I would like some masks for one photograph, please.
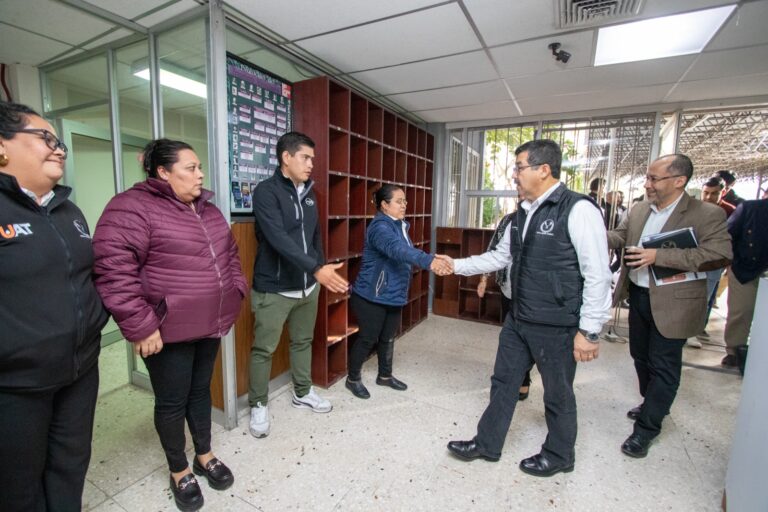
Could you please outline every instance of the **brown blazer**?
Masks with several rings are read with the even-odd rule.
[[[725,212],[718,206],[695,199],[683,191],[683,196],[664,226],[662,232],[688,227],[692,227],[699,245],[696,249],[657,249],[656,264],[685,271],[707,271],[727,266],[732,258],[731,239],[727,229]],[[691,337],[701,332],[704,327],[707,307],[706,280],[699,280],[661,286],[657,286],[650,274],[650,295],[653,318],[660,333],[667,338],[680,339]],[[649,202],[645,201],[634,206],[625,220],[614,230],[608,232],[608,245],[613,249],[637,245],[646,222],[651,212]],[[623,263],[613,299],[615,305],[628,295],[628,268]]]

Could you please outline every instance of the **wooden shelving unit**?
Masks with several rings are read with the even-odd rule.
[[[433,301],[433,314],[500,325],[503,320],[501,316],[501,293],[492,273],[488,280],[485,294],[482,299],[477,296],[477,288],[481,276],[457,276],[435,277],[435,289]],[[437,227],[436,232],[436,253],[449,255],[454,258],[461,258],[481,254],[486,251],[494,232],[493,229],[457,228]]]
[[[330,262],[345,261],[342,273],[352,283],[359,272],[366,228],[375,214],[372,194],[384,182],[397,184],[405,190],[408,203],[407,221],[412,225],[409,234],[415,247],[429,252],[432,224],[432,196],[434,140],[432,135],[347,87],[325,77],[319,77],[293,84],[295,129],[310,136],[316,143],[313,173],[326,258]],[[337,295],[321,289],[313,348],[312,378],[315,384],[326,388],[347,374],[347,350],[358,331],[358,323],[349,307],[349,295]],[[429,272],[414,268],[408,303],[403,309],[399,334],[404,333],[427,317],[428,306]]]

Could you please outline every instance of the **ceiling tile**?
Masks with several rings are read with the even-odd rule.
[[[476,105],[482,103],[497,102],[511,99],[507,90],[501,80],[489,82],[458,86],[433,90],[392,95],[387,98],[391,100],[405,108],[413,111],[461,106]]]
[[[517,0],[513,2],[508,0],[464,0],[464,3],[487,45],[491,46],[533,38],[539,38],[547,34],[559,32],[554,23],[554,7],[551,1],[533,0]]]
[[[746,96],[768,95],[768,74],[757,74],[746,76],[736,76],[679,83],[666,100],[668,102],[690,101],[735,98]]]
[[[198,3],[193,0],[180,0],[175,3],[159,11],[153,13],[147,16],[136,19],[136,22],[145,27],[151,27],[180,15],[193,9],[200,7]]]
[[[766,27],[768,23],[768,1],[755,1],[740,5],[734,14],[706,48],[708,50],[730,48],[749,45],[768,43],[768,31]]]
[[[156,0],[133,0],[129,1],[121,0],[99,0],[96,2],[89,0],[99,7],[130,20],[132,20],[141,15],[155,8],[160,4],[168,2],[159,2]]]
[[[481,46],[460,8],[454,3],[443,6],[375,23],[301,41],[297,44],[345,73],[437,57],[477,49]]]
[[[20,63],[35,66],[56,55],[63,53],[72,47],[56,41],[5,25],[0,25],[0,62],[7,63]]]
[[[591,65],[594,30],[562,35],[507,45],[491,49],[491,54],[504,78],[577,68]],[[563,50],[569,52],[572,56],[567,64],[556,61],[548,47],[551,42],[560,42]]]
[[[119,29],[111,31],[102,37],[84,46],[84,48],[88,49],[92,49],[117,40],[136,33],[132,31],[127,29]]]
[[[8,24],[26,30],[42,34],[58,41],[74,45],[93,38],[111,29],[113,25],[89,14],[56,1],[48,0],[0,0],[0,20]],[[55,53],[47,56],[52,57]]]
[[[603,66],[571,69],[538,75],[525,76],[506,79],[515,97],[522,98],[606,90],[676,82],[695,59],[695,56],[681,56],[669,58]]]
[[[518,102],[524,115],[553,114],[565,112],[572,112],[629,106],[646,105],[661,103],[667,93],[674,84],[670,83],[644,87],[618,88],[602,91],[549,96],[543,95],[539,97],[520,99]]]
[[[641,19],[656,17],[665,16],[696,10],[710,8],[737,3],[737,0],[677,0],[673,1],[665,0],[646,0],[640,14]]]
[[[737,75],[748,75],[768,72],[768,46],[757,46],[713,52],[709,52],[699,55],[691,69],[684,77],[684,81],[689,81]]]
[[[518,117],[520,114],[513,101],[506,101],[502,102],[490,103],[478,105],[442,109],[426,110],[417,112],[417,114],[427,122],[450,122]]]
[[[454,56],[439,58],[421,62],[356,73],[351,76],[383,94],[392,94],[485,81],[497,79],[498,75],[483,50]]]
[[[291,0],[261,0],[257,2],[250,0],[227,0],[227,4],[239,10],[249,17],[289,40],[299,39],[390,16],[428,6],[439,2],[435,0],[394,0],[362,2],[358,0],[325,0],[321,1]]]

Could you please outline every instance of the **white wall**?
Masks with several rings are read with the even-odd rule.
[[[39,71],[37,67],[19,64],[10,64],[8,67],[8,84],[11,91],[13,101],[17,103],[21,103],[26,105],[38,112],[42,112],[42,97]]]

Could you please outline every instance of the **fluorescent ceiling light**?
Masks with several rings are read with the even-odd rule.
[[[599,29],[597,46],[594,65],[597,66],[654,59],[698,53],[702,50],[735,8],[735,4],[716,8],[646,20],[603,28]]]
[[[160,69],[160,81],[161,85],[203,98],[207,98],[207,89],[205,84],[188,78],[164,69]],[[149,69],[146,68],[134,73],[133,75],[149,81],[150,79]]]

